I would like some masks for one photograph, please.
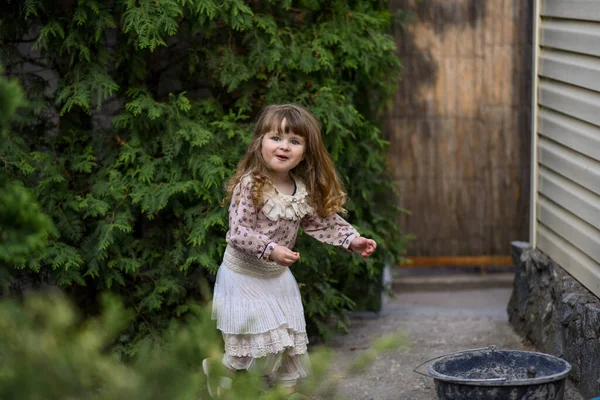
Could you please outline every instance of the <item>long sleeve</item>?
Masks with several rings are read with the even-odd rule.
[[[324,243],[342,247],[348,249],[352,240],[360,236],[356,229],[341,217],[336,214],[326,218],[322,218],[315,214],[311,214],[304,217],[301,222],[301,226],[305,233]]]
[[[229,210],[229,230],[227,234],[227,243],[240,250],[259,258],[267,259],[272,251],[278,244],[273,242],[268,235],[269,231],[263,231],[259,229],[257,215],[258,211],[252,200],[251,190],[252,184],[251,179],[243,179],[234,189]]]

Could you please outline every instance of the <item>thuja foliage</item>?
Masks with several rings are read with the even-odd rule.
[[[385,172],[385,143],[380,127],[380,114],[393,91],[400,64],[389,32],[394,18],[385,2],[364,0],[243,1],[239,0],[8,0],[0,17],[0,59],[6,75],[21,82],[28,104],[21,109],[0,144],[0,174],[29,192],[56,227],[44,246],[38,246],[24,259],[15,258],[10,265],[21,274],[48,274],[49,283],[60,286],[87,314],[98,311],[97,293],[111,291],[136,313],[121,340],[128,343],[149,336],[158,340],[171,321],[188,314],[190,301],[206,302],[199,285],[203,278],[212,279],[219,265],[225,245],[226,209],[221,204],[224,184],[249,142],[253,119],[262,105],[295,101],[308,107],[322,121],[325,140],[351,197],[347,219],[379,244],[376,255],[366,261],[302,236],[298,247],[304,259],[292,268],[299,280],[311,332],[324,336],[343,324],[343,313],[368,298],[377,300],[381,287],[381,270],[385,264],[394,264],[402,252],[404,236],[396,227],[394,190]],[[18,245],[8,241],[9,252],[19,253]]]
[[[10,272],[10,267],[16,263],[24,263],[31,253],[44,247],[47,242],[48,235],[57,233],[50,218],[43,213],[32,192],[25,187],[20,181],[8,178],[5,174],[0,174],[0,294],[8,291],[6,286]],[[22,90],[16,81],[8,81],[0,75],[0,142],[7,139],[10,128],[10,124],[18,107],[24,105],[24,98]],[[0,163],[6,160],[0,157]]]
[[[207,391],[207,378],[199,367],[204,357],[219,360],[221,348],[221,338],[210,319],[210,309],[193,305],[183,321],[173,321],[162,335],[163,339],[160,346],[147,338],[139,343],[137,353],[130,362],[124,363],[110,351],[112,345],[126,326],[135,318],[135,313],[123,308],[123,304],[113,296],[101,296],[101,312],[92,318],[84,318],[60,293],[28,295],[20,302],[5,300],[0,303],[0,399],[32,399],[61,400],[65,399],[98,400],[130,399],[143,400],[198,400],[210,398]],[[289,392],[278,387],[269,387],[257,371],[235,375],[231,388],[218,398],[242,400],[265,400],[290,399]],[[318,393],[326,398],[333,398],[339,378],[328,373],[332,352],[322,347],[311,355],[313,375],[302,382],[298,389],[304,394]],[[371,364],[374,358],[384,352],[407,346],[405,335],[395,334],[373,340],[372,347],[339,372],[346,377],[352,376]],[[224,373],[221,362],[215,362],[209,380],[215,385]]]
[[[0,366],[0,397],[8,399],[88,399],[103,400],[128,398],[142,400],[160,399],[187,400],[209,399],[205,375],[199,367],[203,358],[218,355],[221,339],[210,320],[210,311],[195,306],[187,315],[184,323],[174,323],[164,332],[161,347],[146,340],[141,341],[135,358],[127,363],[120,362],[108,349],[134,315],[112,297],[103,297],[101,314],[93,318],[83,319],[67,300],[57,295],[27,296],[21,304],[6,300],[0,303],[0,351],[2,355]],[[289,398],[280,388],[269,389],[258,374],[239,374],[231,390],[219,398],[227,399],[270,400]],[[317,372],[323,373],[330,353],[315,353]],[[307,381],[302,388],[307,394],[315,390],[314,382]],[[214,379],[218,382],[221,365],[214,363]]]

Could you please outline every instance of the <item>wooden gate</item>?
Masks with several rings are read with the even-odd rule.
[[[527,240],[529,211],[532,19],[531,1],[515,0],[394,0],[392,4],[393,9],[411,10],[415,15],[404,28],[395,34],[404,67],[393,109],[386,118],[386,131],[391,144],[389,151],[389,163],[402,194],[400,206],[409,209],[412,214],[398,217],[402,230],[417,237],[408,247],[408,255],[415,257],[416,264],[435,264],[438,259],[425,257],[442,257],[444,265],[467,265],[504,264],[509,262],[510,242],[514,240]]]

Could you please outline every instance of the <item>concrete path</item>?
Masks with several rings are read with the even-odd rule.
[[[435,392],[433,380],[414,373],[413,369],[426,360],[457,351],[479,348],[494,345],[501,349],[526,349],[520,337],[515,334],[507,320],[506,306],[510,297],[512,277],[507,274],[491,276],[484,277],[404,277],[395,281],[396,297],[388,300],[380,314],[358,314],[353,316],[349,334],[337,336],[334,342],[334,365],[330,374],[337,377],[335,389],[321,392],[317,399],[382,400],[434,400],[438,398]],[[368,348],[372,342],[381,336],[401,332],[407,335],[410,343],[407,349],[393,351],[379,355],[365,372],[352,376],[345,373],[347,365]],[[565,400],[580,400],[584,399],[568,385]]]

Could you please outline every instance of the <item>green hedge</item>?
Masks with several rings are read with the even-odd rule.
[[[377,308],[383,265],[395,263],[403,250],[404,235],[396,227],[397,202],[390,178],[385,174],[385,142],[380,127],[381,112],[393,92],[400,65],[390,33],[394,18],[383,1],[111,0],[52,1],[48,0],[11,0],[0,17],[0,60],[9,76],[17,77],[26,92],[27,104],[13,121],[0,145],[0,177],[31,192],[54,225],[44,246],[32,246],[33,252],[9,262],[14,271],[5,281],[26,275],[35,280],[41,273],[50,284],[60,286],[85,312],[94,314],[99,308],[98,292],[111,292],[136,313],[122,336],[133,344],[148,336],[157,340],[172,321],[188,314],[190,301],[208,301],[200,283],[205,278],[212,280],[225,246],[226,208],[221,207],[224,182],[232,173],[249,140],[252,121],[259,109],[269,103],[296,102],[306,106],[323,122],[325,141],[342,175],[351,198],[348,219],[379,244],[376,255],[366,261],[301,236],[298,245],[304,259],[293,269],[300,283],[310,331],[324,337],[343,324],[343,313],[355,306]],[[17,243],[2,241],[1,246],[18,255]]]

